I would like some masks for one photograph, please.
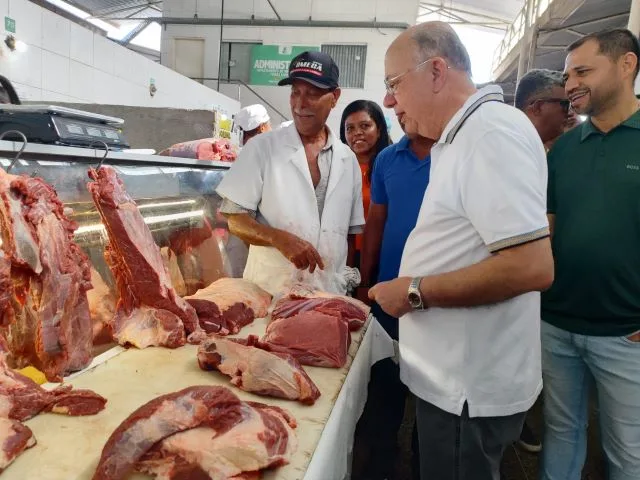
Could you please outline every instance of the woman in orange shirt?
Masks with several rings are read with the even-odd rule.
[[[340,137],[343,143],[347,144],[355,154],[358,160],[362,174],[363,199],[365,219],[367,215],[370,202],[370,181],[375,160],[379,152],[392,143],[389,135],[385,118],[380,106],[373,101],[365,100],[358,100],[349,104],[343,112],[340,127]],[[349,264],[356,267],[360,267],[360,253],[362,245],[362,235],[356,235],[355,254]]]

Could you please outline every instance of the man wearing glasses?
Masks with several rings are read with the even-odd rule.
[[[504,104],[501,89],[493,85],[477,91],[472,81],[469,56],[452,28],[443,22],[429,22],[409,28],[392,43],[385,58],[387,92],[384,103],[398,115],[416,121],[420,135],[436,140],[431,153],[430,181],[415,227],[406,242],[398,278],[372,287],[368,295],[390,315],[398,317],[401,379],[417,397],[416,406],[422,479],[497,480],[503,451],[519,438],[527,410],[533,405],[542,388],[540,357],[540,292],[552,285],[553,267],[546,210],[547,171],[544,147],[531,122],[519,110]]]
[[[564,89],[564,81],[561,72],[542,69],[533,69],[523,76],[517,86],[515,96],[515,106],[526,114],[533,124],[545,145],[550,145],[565,131],[569,118],[570,103]]]

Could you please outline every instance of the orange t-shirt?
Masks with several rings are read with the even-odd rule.
[[[368,177],[368,172],[369,168],[368,164],[359,163],[362,175],[362,192],[364,213],[365,221],[367,217],[370,204],[370,185]],[[362,234],[358,234],[356,237],[356,250],[361,252],[362,246]]]

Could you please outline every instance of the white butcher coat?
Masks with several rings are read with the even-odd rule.
[[[292,125],[256,136],[244,148],[216,190],[219,195],[249,210],[257,211],[257,221],[275,228],[287,231],[311,243],[322,257],[325,268],[310,274],[308,270],[300,271],[275,248],[251,245],[243,276],[274,295],[294,281],[303,281],[326,291],[342,294],[346,293],[346,281],[344,277],[347,255],[347,237],[350,227],[364,226],[361,171],[356,158],[351,150],[333,135],[333,153],[327,191],[321,220],[315,193],[304,149],[296,127]]]

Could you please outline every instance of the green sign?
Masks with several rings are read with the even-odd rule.
[[[16,24],[15,20],[7,16],[5,16],[5,29],[7,32],[14,33],[16,32]]]
[[[287,76],[289,65],[292,59],[299,54],[305,51],[318,51],[321,49],[316,46],[290,46],[268,45],[256,45],[252,47],[251,58],[250,85],[277,85],[278,81]]]

